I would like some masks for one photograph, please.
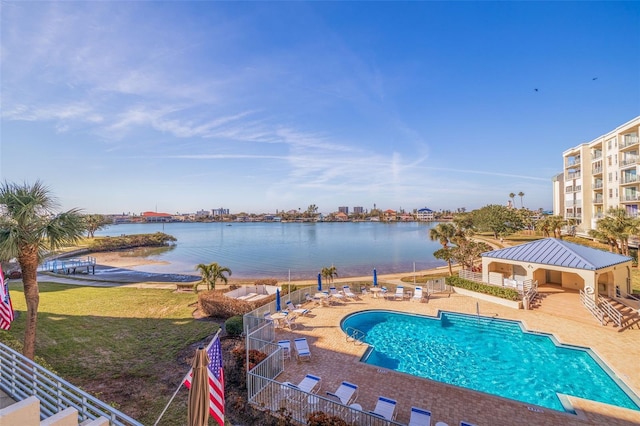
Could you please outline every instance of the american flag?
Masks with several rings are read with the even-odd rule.
[[[10,328],[11,323],[14,319],[14,313],[11,301],[8,287],[8,283],[5,281],[1,266],[0,267],[0,329],[7,330]]]
[[[222,357],[222,352],[219,334],[217,334],[207,348],[207,354],[209,358],[208,370],[209,376],[209,414],[217,421],[220,426],[224,426],[224,412],[225,408],[224,395],[224,383]],[[187,376],[184,383],[187,388],[191,388],[192,370]]]

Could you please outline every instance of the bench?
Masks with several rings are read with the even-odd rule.
[[[176,283],[176,291],[193,291],[193,289],[194,283]]]

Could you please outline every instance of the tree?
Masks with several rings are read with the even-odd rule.
[[[525,194],[522,191],[517,194],[520,197],[521,201],[521,208],[523,208],[523,198]]]
[[[610,250],[625,255],[629,255],[629,249],[628,242],[630,235],[634,235],[639,232],[640,224],[638,220],[628,216],[624,208],[616,208],[612,207],[607,212],[607,216],[599,220],[596,225],[596,229],[590,230],[589,235],[599,241],[609,245]]]
[[[514,199],[516,195],[515,193],[510,193],[509,196],[511,200],[511,207],[514,207],[515,209],[514,200]]]
[[[39,290],[37,279],[37,269],[47,252],[77,243],[86,230],[86,224],[78,208],[55,214],[58,204],[48,188],[38,180],[32,185],[26,183],[20,184],[5,182],[0,186],[0,253],[0,260],[17,259],[21,269],[25,300],[27,307],[23,354],[30,359],[34,359],[35,351]]]
[[[309,205],[305,213],[305,216],[308,217],[314,217],[317,215],[318,207],[314,204],[310,204],[312,205]]]
[[[95,214],[91,214],[89,215],[85,215],[84,218],[87,229],[87,233],[89,238],[94,238],[95,231],[105,228],[108,224],[108,223],[103,215]]]
[[[491,231],[496,239],[504,235],[508,235],[523,229],[522,218],[518,215],[517,210],[500,205],[488,205],[472,212],[471,213],[474,225],[477,230],[481,232]]]
[[[441,223],[430,229],[429,236],[430,240],[439,241],[443,248],[433,253],[435,258],[447,261],[450,275],[452,275],[452,264],[453,256],[451,249],[448,245],[456,235],[456,227],[450,223]]]
[[[455,260],[452,248],[450,247],[446,247],[439,249],[433,253],[434,257],[437,259],[443,260],[447,262],[449,270],[449,275],[453,277],[452,265],[452,261],[454,261]]]
[[[228,267],[224,267],[215,262],[208,264],[198,264],[196,268],[201,274],[201,279],[200,283],[206,284],[208,290],[216,289],[215,288],[217,280],[222,280],[225,284],[228,283],[228,276],[232,276],[232,271]],[[197,287],[198,283],[194,284],[194,290],[197,291]]]
[[[333,283],[334,277],[338,277],[337,269],[336,267],[332,265],[331,267],[323,267],[321,271],[321,276],[326,280],[332,283]]]

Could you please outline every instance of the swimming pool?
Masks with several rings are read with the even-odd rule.
[[[341,325],[343,331],[353,328],[364,333],[363,341],[371,346],[362,359],[366,363],[417,376],[560,411],[573,411],[564,395],[569,395],[640,411],[640,399],[618,379],[590,349],[576,346],[561,345],[549,334],[525,331],[520,322],[447,312],[441,312],[439,318],[380,310],[374,310],[352,314],[344,318]]]

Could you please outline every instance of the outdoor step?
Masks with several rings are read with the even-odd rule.
[[[75,408],[69,407],[45,419],[40,422],[40,426],[78,426],[78,412]]]
[[[0,410],[0,424],[5,425],[40,425],[40,401],[34,396],[30,396],[30,397],[20,401]]]

